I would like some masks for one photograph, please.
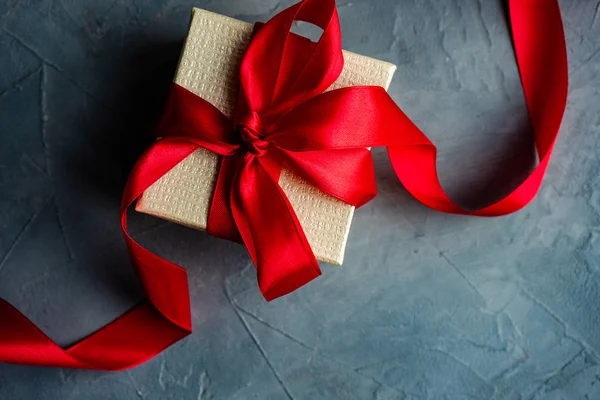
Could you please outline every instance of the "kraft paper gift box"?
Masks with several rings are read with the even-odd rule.
[[[238,95],[239,85],[239,67],[253,31],[253,24],[248,23],[200,9],[194,8],[187,37],[175,76],[174,82],[207,100],[227,116],[232,115]],[[137,211],[201,230],[206,229],[212,195],[219,168],[219,156],[207,150],[200,148],[185,159],[145,191],[136,204]],[[317,260],[338,265],[342,264],[348,235],[354,212],[354,207],[330,196],[315,188],[284,167],[279,182],[297,215]],[[328,90],[351,86],[381,86],[387,90],[396,69],[395,65],[343,50],[344,68],[338,79]]]

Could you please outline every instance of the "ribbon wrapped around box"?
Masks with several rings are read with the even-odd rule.
[[[473,211],[463,209],[451,201],[440,186],[436,170],[436,148],[385,93],[394,66],[342,52],[339,23],[334,0],[304,0],[272,17],[265,25],[253,30],[248,24],[195,10],[192,29],[158,129],[159,139],[151,145],[134,166],[122,196],[121,225],[133,265],[149,299],[69,348],[63,349],[10,304],[0,298],[0,362],[74,368],[117,370],[131,367],[148,360],[192,331],[187,271],[140,246],[127,232],[127,210],[140,197],[139,210],[200,228],[206,227],[208,233],[244,243],[256,268],[260,290],[268,301],[291,292],[321,274],[313,251],[319,239],[308,240],[314,213],[348,212],[341,219],[337,250],[318,254],[332,262],[340,261],[353,206],[358,208],[377,194],[369,147],[386,145],[394,171],[406,189],[420,202],[441,212],[482,216],[496,216],[511,213],[527,205],[537,195],[552,153],[566,104],[568,75],[565,39],[557,0],[509,0],[510,20],[517,61],[540,162],[514,191],[490,206]],[[289,32],[294,20],[308,21],[324,30],[317,44]],[[349,72],[372,63],[373,72],[343,73],[344,61]],[[313,207],[312,200],[327,198],[337,206]],[[310,204],[305,223],[300,204]],[[235,84],[236,66],[239,61],[239,95]],[[190,220],[187,211],[202,207]],[[317,230],[329,234],[320,224],[316,223]],[[169,179],[185,177],[175,183]]]
[[[248,23],[207,11],[195,8],[192,12],[191,22],[174,80],[175,83],[208,101],[229,118],[233,115],[239,91],[239,66],[253,32],[253,24]],[[209,211],[219,169],[220,159],[218,155],[203,148],[199,148],[146,190],[136,204],[136,211],[153,215],[177,223],[201,230],[207,229]],[[318,260],[337,265],[341,265],[355,207],[325,193],[313,186],[293,172],[284,167],[278,182],[291,204],[315,256]],[[396,68],[393,64],[343,50],[344,67],[339,77],[328,90],[351,86],[368,85],[388,88]]]

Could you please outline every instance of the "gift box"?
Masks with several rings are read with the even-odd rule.
[[[174,82],[206,100],[228,117],[232,115],[238,98],[239,84],[239,66],[252,35],[254,26],[248,23],[200,9],[193,8],[189,30],[175,76]],[[139,199],[136,206],[137,211],[200,230],[206,230],[211,201],[219,170],[220,156],[200,147],[147,189]],[[279,180],[279,184],[289,199],[315,256],[318,260],[337,265],[342,265],[347,240],[354,211],[354,207],[322,192],[284,167]],[[380,86],[387,90],[396,68],[393,64],[343,50],[344,67],[340,76],[328,90],[351,86]]]

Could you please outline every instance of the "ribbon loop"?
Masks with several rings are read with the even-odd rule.
[[[245,101],[239,103],[260,114],[266,121],[271,122],[297,105],[316,95],[320,94],[336,80],[343,67],[340,27],[334,0],[305,0],[288,8],[271,19],[255,33],[240,67],[241,94]],[[320,26],[324,31],[318,43],[313,43],[308,39],[289,33],[293,21],[298,19]]]
[[[175,138],[179,141],[184,140],[223,156],[232,155],[240,148],[239,143],[234,134],[232,122],[210,103],[181,86],[173,85],[170,90],[164,113],[156,129],[158,137],[168,138]],[[201,114],[197,113],[198,108],[205,111]]]

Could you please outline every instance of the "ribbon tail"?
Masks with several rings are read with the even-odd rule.
[[[111,371],[129,368],[140,364],[153,357],[191,332],[191,317],[186,270],[148,251],[135,242],[126,232],[126,212],[128,207],[152,184],[198,147],[186,142],[177,143],[164,140],[155,143],[140,159],[133,170],[124,193],[122,205],[122,226],[132,261],[150,300],[143,303],[66,350],[62,348],[7,302],[0,298],[0,362],[58,367],[107,370]]]
[[[299,222],[285,194],[277,183],[280,167],[261,159],[252,157],[246,160],[236,176],[231,193],[231,207],[234,219],[243,240],[256,267],[259,286],[266,300],[270,301],[287,294],[306,284],[320,275],[321,271]]]
[[[509,214],[522,208],[534,199],[540,188],[557,138],[566,105],[568,84],[568,72],[566,47],[559,5],[556,1],[510,0],[511,26],[520,75],[540,160],[539,164],[523,183],[508,195],[492,205],[476,211],[468,211],[461,208],[450,200],[439,183],[436,170],[436,149],[431,143],[410,148],[389,147],[390,158],[396,173],[408,191],[420,201],[429,206],[440,211],[451,213],[484,216],[497,216]],[[408,132],[421,132],[411,123],[405,123],[402,128]]]
[[[40,365],[56,367],[75,368],[81,363],[77,360],[73,359],[68,353],[54,342],[42,332],[28,319],[15,308],[3,299],[0,299],[0,362],[30,365]]]
[[[127,232],[126,212],[128,207],[149,187],[195,150],[198,146],[185,142],[169,141],[165,139],[155,143],[140,158],[132,170],[124,192],[121,210],[121,222],[131,259],[153,305],[169,320],[176,325],[191,331],[191,315],[189,303],[189,292],[187,282],[187,274],[185,269],[150,252],[135,242]]]

